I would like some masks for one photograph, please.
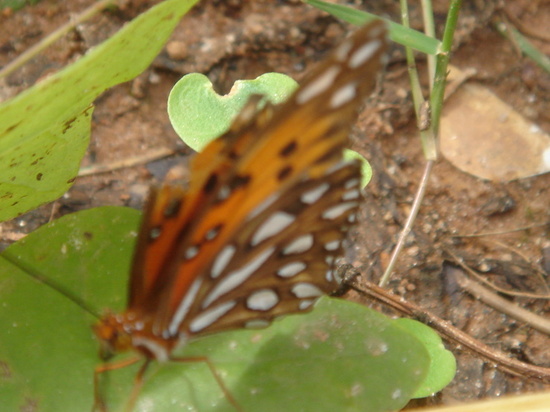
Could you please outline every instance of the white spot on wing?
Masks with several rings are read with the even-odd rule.
[[[219,227],[215,227],[206,232],[205,236],[205,240],[210,241],[216,238],[218,235],[220,231]]]
[[[345,201],[356,199],[358,199],[360,195],[360,194],[359,190],[355,189],[354,190],[350,190],[344,193],[343,197],[342,195],[342,200]]]
[[[246,321],[245,328],[251,329],[255,329],[267,327],[270,323],[269,321],[262,319],[254,319],[247,322]]]
[[[339,89],[334,92],[330,100],[330,107],[334,109],[338,108],[342,106],[352,100],[356,95],[356,83],[354,82],[345,85]]]
[[[213,266],[212,264],[212,269],[210,274],[211,278],[217,278],[227,266],[236,251],[236,247],[233,245],[226,245],[222,250],[215,259]]]
[[[323,73],[313,80],[310,84],[305,86],[297,92],[296,101],[299,104],[303,104],[307,102],[313,98],[327,90],[333,83],[336,77],[340,72],[340,68],[337,66],[331,66]]]
[[[291,290],[294,295],[298,298],[304,299],[309,298],[315,298],[323,295],[325,293],[316,286],[312,284],[301,282],[303,283],[298,283],[293,286]]]
[[[347,203],[342,203],[332,207],[328,209],[323,212],[322,217],[323,219],[332,220],[333,220],[339,217],[347,211],[352,208],[357,207],[358,203],[356,202],[345,202]]]
[[[359,185],[360,181],[360,179],[358,178],[351,178],[344,184],[345,189],[350,189]]]
[[[281,277],[288,278],[292,277],[296,275],[306,269],[306,264],[302,262],[293,262],[283,266],[277,271],[277,275]]]
[[[251,242],[251,246],[256,246],[264,240],[269,238],[281,232],[296,220],[294,216],[284,212],[279,211],[272,215],[262,223],[260,227],[256,231],[253,236]]]
[[[367,43],[366,43],[354,52],[350,58],[348,64],[350,68],[354,69],[363,64],[368,60],[380,49],[381,45],[381,41],[379,39],[375,39]]]
[[[305,310],[312,306],[312,305],[314,302],[314,300],[302,300],[299,304],[299,309],[301,310]]]
[[[156,227],[150,230],[149,237],[151,240],[155,240],[155,239],[159,238],[162,232],[160,228]]]
[[[223,279],[221,279],[205,299],[202,304],[202,308],[206,308],[219,297],[241,285],[245,281],[258,269],[260,268],[271,255],[276,248],[272,247],[262,252],[250,261],[244,266],[227,274]]]
[[[300,198],[301,202],[307,204],[312,204],[314,203],[322,197],[330,187],[330,185],[329,184],[325,182],[315,188],[303,193]]]
[[[186,260],[189,260],[193,258],[198,254],[199,250],[199,248],[195,246],[190,246],[192,247],[187,248],[184,253],[184,256]]]
[[[236,301],[230,301],[210,309],[203,312],[194,318],[189,327],[190,331],[194,333],[200,332],[212,324],[219,319],[229,311],[236,305]]]
[[[169,336],[175,336],[177,333],[182,322],[187,314],[192,303],[195,301],[197,293],[202,283],[202,279],[200,278],[196,278],[182,300],[177,309],[168,327],[168,332]]]
[[[309,234],[297,238],[284,248],[283,247],[282,253],[285,255],[302,253],[308,250],[313,246],[314,242],[313,235]]]
[[[271,309],[277,305],[279,301],[278,295],[273,291],[269,289],[261,289],[249,295],[246,301],[246,305],[248,309],[262,311],[267,311]]]
[[[346,60],[349,52],[353,46],[353,42],[348,39],[343,42],[336,48],[334,53],[336,60],[337,60],[342,62]]]
[[[329,242],[324,245],[325,250],[329,251],[333,251],[338,249],[339,248],[341,243],[340,240],[335,240]]]
[[[222,201],[223,200],[227,199],[230,195],[231,194],[231,190],[229,186],[227,185],[225,185],[220,188],[218,193],[217,196],[218,200]]]
[[[325,175],[329,175],[336,171],[341,169],[349,165],[351,163],[347,161],[340,161],[329,168],[325,173]]]

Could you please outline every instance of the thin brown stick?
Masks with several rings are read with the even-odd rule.
[[[385,290],[372,283],[361,280],[361,287],[354,282],[351,283],[350,288],[365,296],[372,298],[392,308],[429,326],[438,331],[441,335],[450,340],[471,350],[487,360],[495,363],[498,368],[508,373],[525,378],[540,380],[546,383],[550,383],[550,368],[542,367],[525,363],[512,358],[503,352],[491,348],[455,327],[448,322],[438,317],[432,313]]]
[[[511,317],[527,324],[533,328],[550,335],[550,320],[537,315],[516,305],[508,300],[501,297],[479,284],[470,279],[457,269],[454,275],[457,282],[462,288],[466,290],[475,297],[483,302],[499,311],[508,315]]]
[[[156,160],[172,155],[177,152],[175,149],[167,148],[156,148],[158,149],[153,149],[144,154],[120,160],[105,164],[97,164],[81,168],[78,175],[79,177],[102,173],[110,172],[118,169],[130,167],[140,164],[144,164]]]
[[[476,234],[453,234],[452,237],[455,238],[469,238],[480,237],[491,236],[502,235],[531,229],[538,228],[550,225],[550,221],[531,225],[518,228],[501,231],[493,232],[487,232]]]
[[[536,299],[550,299],[550,296],[524,292],[518,292],[505,289],[498,286],[494,284],[478,274],[478,273],[469,267],[464,263],[462,258],[458,256],[451,250],[447,248],[444,248],[445,252],[449,254],[453,258],[454,262],[467,272],[478,280],[482,283],[497,291],[497,292],[511,296],[527,298]]]
[[[544,288],[549,299],[550,299],[550,290],[545,280],[546,275],[544,271],[531,262],[527,256],[521,251],[513,247],[502,242],[497,240],[488,239],[481,241],[493,243],[502,248],[508,250],[523,259],[528,265],[536,275],[541,284]]]

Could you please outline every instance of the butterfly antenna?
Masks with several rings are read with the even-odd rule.
[[[30,276],[39,282],[53,289],[74,303],[86,312],[97,319],[101,318],[100,314],[89,306],[86,302],[62,285],[48,278],[40,272],[27,263],[21,260],[10,252],[9,250],[5,250],[0,256],[10,263]]]

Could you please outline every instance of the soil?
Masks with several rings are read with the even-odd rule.
[[[183,74],[196,71],[207,74],[219,92],[226,93],[236,79],[252,78],[269,71],[283,72],[299,80],[324,53],[339,42],[351,28],[298,1],[256,0],[210,0],[201,2],[183,20],[161,54],[147,71],[131,82],[112,88],[96,101],[92,140],[82,166],[109,165],[121,159],[138,159],[165,147],[174,155],[104,173],[80,177],[64,197],[0,226],[2,247],[52,219],[79,210],[106,205],[127,205],[140,208],[149,185],[163,180],[167,173],[185,176],[188,159],[192,153],[173,132],[166,113],[166,100],[171,87]],[[550,174],[511,181],[491,182],[468,175],[441,156],[432,171],[423,203],[387,289],[446,319],[475,338],[511,357],[536,365],[550,367],[549,336],[477,300],[459,286],[452,273],[470,268],[503,290],[527,293],[528,297],[504,295],[510,302],[548,319],[548,276],[550,272]],[[409,212],[426,164],[413,114],[403,49],[395,44],[390,52],[391,58],[379,82],[378,90],[359,118],[354,137],[354,148],[366,156],[374,167],[374,177],[366,191],[359,227],[353,234],[348,258],[361,271],[361,279],[379,280]],[[467,81],[482,84],[546,132],[550,132],[550,77],[497,32],[493,23],[504,20],[521,31],[528,27],[532,44],[550,55],[550,3],[543,1],[517,0],[513,1],[465,1],[458,24],[452,64],[464,69],[475,67],[477,75]],[[36,80],[73,61],[154,3],[130,0],[119,10],[103,12],[81,25],[0,84],[0,95],[4,100],[33,84]],[[449,342],[448,346],[459,360],[456,379],[440,393],[419,404],[442,404],[550,389],[550,385],[503,372],[475,354]],[[16,12],[4,11],[0,18],[0,62],[1,67],[92,4],[95,0],[61,2],[45,0]],[[399,21],[398,3],[387,0],[364,5],[355,0],[356,7]],[[434,3],[438,34],[442,32],[448,1]],[[421,28],[421,11],[416,4],[411,10],[413,28]],[[367,298],[351,291],[347,298],[371,305]],[[376,305],[386,313],[395,313]]]

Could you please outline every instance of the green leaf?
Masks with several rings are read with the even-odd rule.
[[[70,295],[81,299],[94,308],[110,308],[120,311],[125,305],[125,286],[129,269],[132,250],[139,218],[139,212],[128,208],[105,207],[69,215],[42,227],[7,249],[0,257],[0,323],[3,329],[0,344],[0,362],[9,373],[0,382],[0,394],[2,409],[16,411],[36,404],[33,409],[43,411],[90,411],[93,400],[92,380],[94,367],[98,364],[97,343],[93,340],[91,325],[94,319],[66,296],[29,276],[2,257],[7,254],[33,268]]]
[[[80,163],[87,146],[90,132],[90,104],[107,88],[134,78],[145,69],[159,52],[181,17],[195,4],[197,0],[167,0],[150,9],[122,28],[119,32],[74,63],[42,81],[10,100],[0,105],[0,221],[10,219],[42,204],[53,200],[60,196],[69,188],[77,174]]]
[[[40,137],[21,144],[17,143],[3,145],[7,141],[0,138],[0,184],[0,221],[14,217],[36,207],[41,203],[58,198],[71,186],[78,172],[78,168],[89,142],[91,116],[93,111],[93,107],[88,107],[81,112],[74,114],[72,118],[51,124],[39,132]]]
[[[251,95],[257,94],[264,95],[268,101],[274,104],[278,104],[286,100],[297,87],[297,83],[288,76],[277,73],[270,73],[264,74],[253,80],[237,80],[228,95],[222,96],[216,93],[209,79],[201,74],[193,73],[185,76],[176,83],[169,96],[168,103],[168,111],[170,119],[175,130],[185,143],[196,151],[200,151],[210,141],[218,137],[228,130],[234,118],[241,110]]]
[[[361,187],[365,188],[370,181],[372,177],[372,169],[368,161],[359,153],[349,149],[344,149],[343,157],[346,161],[350,161],[357,158],[361,163],[361,168],[362,178]]]
[[[131,209],[110,207],[89,210],[66,216],[41,228],[7,249],[0,257],[0,320],[3,327],[3,336],[0,342],[0,361],[11,377],[0,382],[0,397],[5,410],[18,410],[34,402],[41,411],[90,410],[93,402],[93,368],[100,363],[97,354],[98,346],[90,329],[93,319],[70,299],[1,258],[6,255],[41,273],[52,284],[87,303],[94,309],[109,308],[117,312],[124,308],[129,267],[138,224],[138,213]],[[364,411],[395,410],[406,404],[423,380],[429,364],[429,357],[421,343],[385,316],[357,304],[329,298],[320,300],[311,314],[289,316],[262,330],[244,330],[217,334],[191,342],[184,349],[180,356],[208,356],[230,391],[244,410],[277,411],[292,404],[293,411]],[[156,410],[192,409],[203,411],[226,411],[233,410],[205,363],[170,362],[162,365],[155,363],[148,370],[145,383],[137,402],[137,410]],[[111,411],[122,410],[128,400],[137,368],[138,364],[103,374],[101,388]],[[115,360],[126,359],[124,354]]]
[[[513,42],[525,55],[529,57],[540,67],[548,73],[550,73],[550,58],[544,52],[540,50],[532,43],[518,30],[511,25],[499,22],[495,24],[498,31],[503,35],[513,41]]]
[[[192,343],[185,350],[185,356],[202,356],[206,353],[223,377],[230,391],[244,410],[279,411],[286,405],[292,405],[293,410],[306,411],[375,411],[399,409],[407,403],[412,392],[422,382],[426,369],[426,353],[417,340],[392,325],[392,321],[379,313],[353,303],[336,299],[322,298],[311,313],[304,315],[292,315],[276,321],[267,329],[237,331],[214,335]],[[139,410],[150,404],[149,394],[163,392],[162,398],[169,410],[168,400],[179,399],[181,407],[209,410],[210,403],[217,403],[215,410],[231,410],[205,364],[165,366],[154,374],[145,387]],[[178,383],[182,376],[187,376],[187,388]]]
[[[395,320],[395,324],[402,327],[411,333],[424,343],[426,349],[427,349],[431,359],[429,372],[425,380],[412,397],[419,398],[431,396],[435,393],[440,391],[450,383],[456,374],[456,360],[452,352],[446,350],[440,337],[435,331],[422,323],[411,319],[404,318]]]

